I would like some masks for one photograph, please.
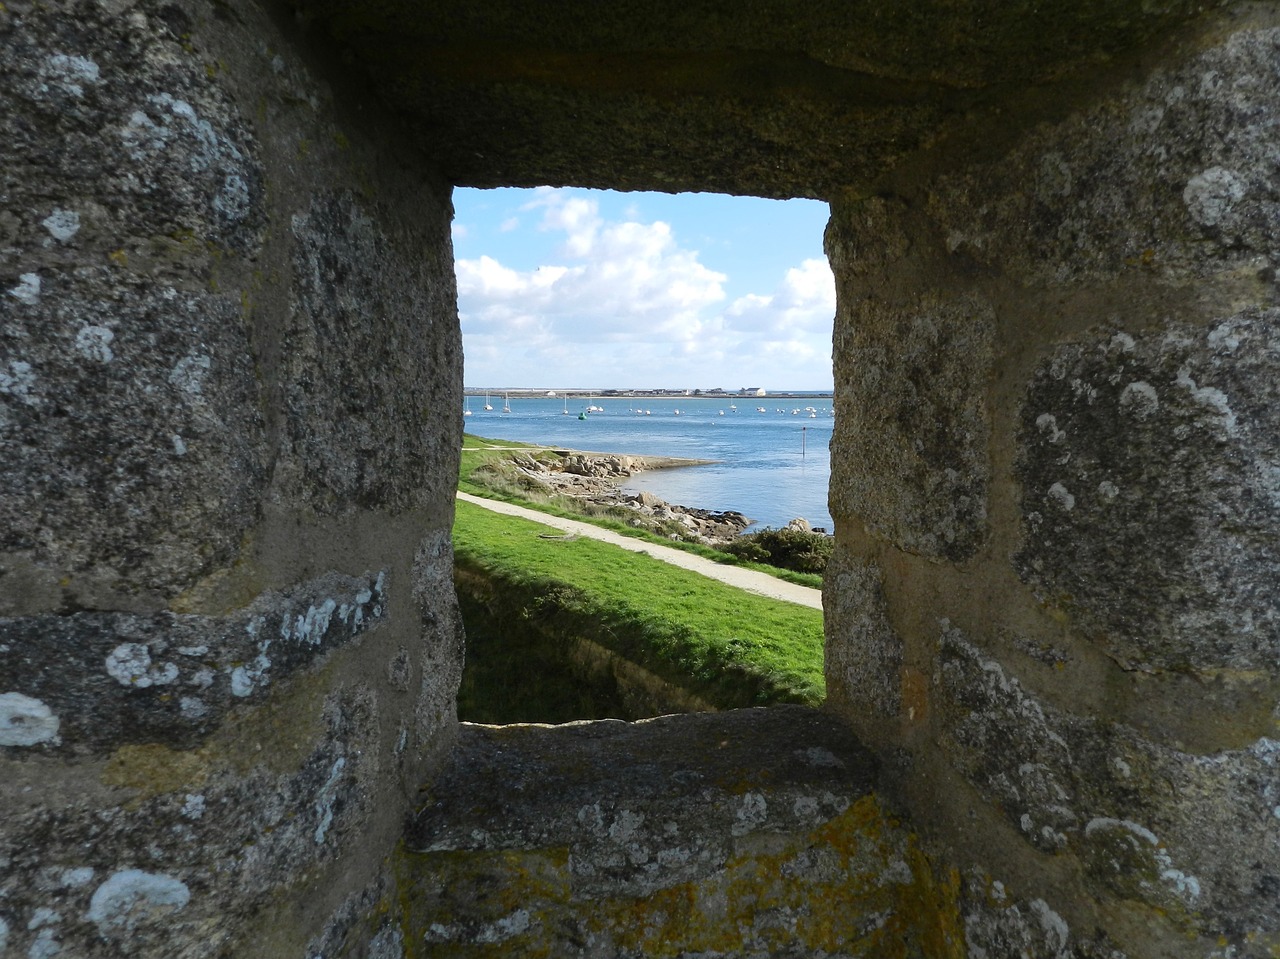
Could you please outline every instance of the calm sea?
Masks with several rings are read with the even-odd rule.
[[[509,395],[510,413],[503,413],[504,394],[490,393],[491,411],[484,411],[485,395],[468,397],[472,415],[465,418],[464,430],[480,436],[593,451],[715,460],[713,465],[644,472],[623,485],[625,489],[646,490],[670,503],[714,510],[735,510],[755,520],[757,527],[779,527],[800,516],[814,526],[834,530],[826,502],[830,470],[829,445],[833,427],[831,395],[753,398],[629,397],[609,398]],[[582,420],[577,417],[589,404],[604,408]]]

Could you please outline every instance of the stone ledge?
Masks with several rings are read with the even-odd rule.
[[[609,720],[552,726],[464,726],[453,758],[427,789],[425,803],[408,827],[402,863],[402,896],[410,905],[409,938],[461,955],[655,956],[660,955],[914,955],[911,944],[940,905],[927,864],[907,831],[885,816],[873,791],[876,768],[872,757],[835,718],[807,707],[783,706],[665,717],[634,723]]]
[[[840,722],[817,710],[797,705],[668,716],[632,723],[612,719],[559,725],[486,726],[463,723],[460,742],[447,768],[433,781],[406,837],[412,850],[526,848],[572,841],[594,830],[585,821],[606,808],[622,811],[630,805],[678,805],[696,799],[705,815],[726,817],[724,832],[736,835],[815,824],[815,817],[796,817],[793,811],[764,814],[757,820],[742,812],[748,795],[757,792],[781,796],[824,790],[833,806],[843,797],[845,804],[872,792],[876,761]]]

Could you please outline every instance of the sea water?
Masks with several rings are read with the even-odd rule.
[[[485,396],[470,395],[464,430],[488,438],[600,452],[713,460],[713,464],[642,472],[621,484],[627,490],[646,490],[669,503],[705,509],[738,511],[754,521],[753,529],[784,526],[795,517],[831,532],[834,526],[827,504],[830,464],[829,447],[834,421],[830,393],[769,397],[651,397],[549,396],[492,392],[487,399],[493,410],[484,411]],[[589,405],[603,409],[579,418]]]

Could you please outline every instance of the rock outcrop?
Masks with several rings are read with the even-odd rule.
[[[752,524],[753,520],[736,511],[716,511],[668,503],[644,491],[634,493],[619,489],[617,480],[627,478],[646,469],[696,465],[696,461],[678,461],[666,458],[587,453],[570,451],[557,460],[540,459],[530,456],[516,457],[513,461],[524,474],[547,490],[573,497],[590,506],[604,509],[618,507],[636,513],[632,524],[667,532],[672,536],[713,545],[730,542]],[[671,523],[678,524],[678,531],[671,532]]]

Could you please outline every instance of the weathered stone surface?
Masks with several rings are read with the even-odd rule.
[[[877,566],[856,560],[845,548],[837,546],[824,578],[825,646],[825,674],[829,701],[842,711],[858,716],[871,715],[882,718],[897,717],[901,707],[901,677],[903,662],[903,642],[890,624],[882,588],[882,572]]]
[[[969,959],[1003,959],[1007,957],[1043,957],[1047,959],[1126,959],[1126,955],[1102,932],[1073,930],[1064,918],[1043,899],[1017,899],[1002,882],[972,869],[965,877],[961,890],[960,908],[964,924],[964,939]]]
[[[1020,421],[1018,477],[1022,484],[1023,545],[1014,560],[1020,575],[1049,601],[1069,611],[1076,627],[1127,668],[1149,670],[1274,670],[1280,652],[1280,601],[1274,587],[1280,563],[1280,310],[1248,310],[1201,329],[1174,324],[1150,333],[1098,332],[1076,343],[1062,345],[1042,361],[1028,387]]]
[[[25,612],[27,598],[3,587],[9,575],[24,580],[52,569],[68,605],[100,607],[114,591],[173,595],[201,574],[232,560],[259,507],[267,456],[253,361],[239,296],[219,294],[211,282],[214,260],[254,249],[264,218],[262,174],[256,142],[201,64],[180,54],[183,14],[113,16],[95,4],[66,4],[15,10],[0,16],[0,84],[7,90],[7,109],[0,111],[0,473],[0,611]]]
[[[854,517],[899,548],[933,558],[963,560],[973,555],[986,537],[989,417],[984,389],[992,361],[994,315],[990,305],[978,297],[923,295],[907,307],[855,299],[845,288],[837,317],[843,333],[835,339],[837,418],[832,443],[831,507],[835,516]],[[844,269],[842,241],[832,239],[834,226],[827,244],[837,270]]]
[[[0,916],[0,953],[38,957],[306,955],[307,944],[336,953],[395,956],[386,859],[422,771],[451,740],[462,641],[449,579],[448,524],[456,475],[461,364],[450,250],[447,186],[399,144],[372,107],[315,78],[322,55],[303,55],[281,31],[268,4],[195,0],[20,0],[0,6],[0,422]]]
[[[923,932],[946,907],[932,900],[927,864],[906,835],[885,819],[868,789],[872,772],[866,752],[832,719],[799,706],[660,718],[636,724],[609,721],[552,727],[465,727],[459,749],[426,794],[426,803],[407,833],[412,932],[436,950],[462,950],[471,955],[549,954],[569,956],[917,956]]]
[[[1046,705],[953,627],[943,626],[934,692],[943,745],[950,762],[1016,825],[1027,842],[1043,852],[1069,852],[1077,856],[1093,893],[1146,904],[1169,916],[1176,925],[1212,939],[1221,936],[1245,955],[1265,955],[1265,943],[1280,943],[1280,931],[1272,904],[1280,876],[1280,841],[1275,826],[1280,790],[1280,743],[1264,737],[1246,748],[1199,757],[1149,742],[1129,728],[1103,720],[1070,715]]]
[[[225,617],[172,614],[87,613],[0,620],[0,687],[33,701],[0,706],[0,729],[5,728],[5,717],[29,716],[8,721],[9,734],[0,730],[0,745],[7,754],[99,754],[126,744],[157,743],[178,749],[192,749],[220,726],[227,711],[239,704],[256,704],[266,700],[268,687],[313,664],[385,618],[388,604],[386,573],[360,578],[331,575],[292,590],[288,595],[265,594],[240,613]],[[20,730],[43,731],[31,742],[22,742]]]
[[[1239,270],[1271,285],[1280,261],[1280,169],[1276,164],[1280,124],[1280,87],[1275,66],[1280,55],[1280,27],[1243,29],[1186,62],[1151,72],[1139,86],[1122,87],[1096,105],[1026,138],[1013,154],[992,167],[941,176],[929,207],[945,231],[949,248],[986,265],[1050,282],[1111,278],[1128,273],[1173,277]]]
[[[396,879],[388,867],[367,888],[348,897],[327,921],[321,931],[306,945],[306,957],[360,956],[364,959],[405,959],[405,938],[399,923],[401,918],[392,904],[396,902]]]
[[[461,353],[456,321],[456,295],[445,233],[446,215],[438,206],[422,227],[433,242],[423,251],[424,236],[392,231],[382,210],[370,210],[351,191],[327,190],[313,195],[308,210],[292,217],[293,249],[292,308],[283,348],[286,435],[276,477],[278,494],[326,513],[358,507],[404,509],[439,501],[452,486],[436,468],[457,460],[461,430],[451,420],[448,431],[424,428],[461,394]]]
[[[414,650],[421,662],[422,676],[413,707],[414,748],[421,750],[442,739],[450,739],[457,722],[457,694],[461,682],[465,653],[465,642],[462,619],[453,582],[453,555],[451,530],[437,528],[424,537],[415,552],[412,568],[412,594],[422,625],[422,643]]]
[[[644,955],[1010,955],[1262,955],[1276,949],[1278,748],[1270,737],[1196,754],[1118,722],[1102,692],[1083,716],[1050,705],[1002,665],[955,629],[943,630],[927,713],[881,746],[907,756],[899,775],[960,777],[1010,821],[982,827],[1033,885],[1077,889],[1106,931],[1063,928],[1054,896],[999,899],[995,883],[932,882],[908,836],[880,813],[862,756],[830,718],[799,711],[557,730],[471,731],[416,831],[432,849],[402,856],[407,928],[397,929],[387,861],[408,796],[452,731],[462,638],[449,576],[448,516],[456,469],[461,361],[449,259],[447,187],[422,157],[439,158],[451,182],[493,185],[551,182],[820,196],[838,204],[828,244],[842,290],[835,338],[840,417],[832,500],[849,551],[831,589],[837,708],[887,720],[905,709],[895,675],[935,648],[924,621],[954,603],[958,623],[992,622],[995,648],[1102,674],[1093,644],[1161,690],[1189,690],[1186,726],[1205,713],[1217,682],[1274,683],[1274,352],[1280,39],[1274,3],[1252,4],[1171,38],[1203,5],[1194,0],[977,3],[683,5],[665,0],[631,6],[295,1],[296,21],[252,0],[6,0],[0,17],[0,477],[0,666],[0,952],[94,956],[440,952]],[[372,609],[378,570],[396,585],[396,612],[359,637],[337,608]],[[1049,627],[1007,566],[1022,521],[1016,571],[1048,601]],[[1129,331],[1111,352],[1081,331],[1101,321]],[[912,634],[888,630],[881,587]],[[1023,395],[1022,369],[1040,353],[1045,367]],[[395,107],[398,129],[376,118],[375,98]]]
[[[531,15],[523,3],[436,3],[291,0],[306,22],[336,38],[454,183],[476,186],[575,184],[624,189],[705,190],[762,195],[830,197],[849,187],[864,191],[910,154],[948,138],[979,152],[1013,124],[1009,116],[1028,109],[1026,92],[1092,70],[1185,22],[1204,7],[1183,0],[1154,5],[1097,0],[1063,9],[1033,2],[978,2],[956,7],[927,1],[885,5],[824,0],[799,8],[783,0],[742,4],[711,3],[692,8],[672,0],[605,8],[576,4]]]
[[[9,783],[4,829],[0,836],[0,914],[7,926],[9,954],[88,957],[161,956],[189,959],[200,956],[254,954],[256,947],[240,940],[244,922],[261,909],[263,899],[304,880],[307,872],[333,862],[375,810],[372,784],[377,782],[381,757],[377,744],[378,723],[369,689],[349,688],[327,698],[317,741],[300,746],[297,767],[277,771],[253,754],[255,733],[239,746],[246,752],[217,751],[192,754],[177,763],[164,747],[122,748],[103,774],[103,782],[41,804],[18,792],[23,782],[38,782],[39,773]]]

